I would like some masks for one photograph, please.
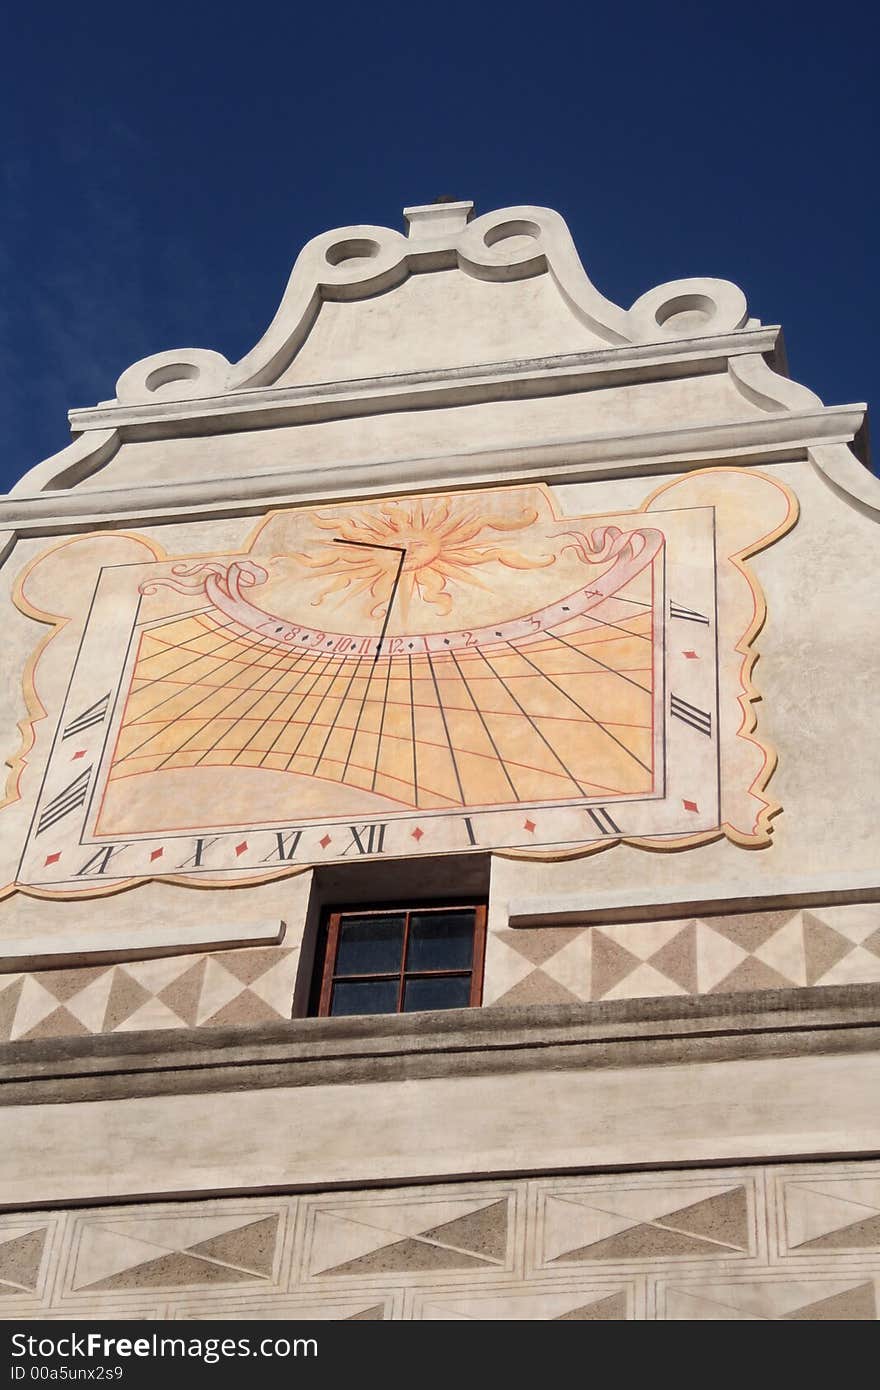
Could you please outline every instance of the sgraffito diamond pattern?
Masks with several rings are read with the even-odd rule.
[[[235,1198],[0,1216],[0,1319],[42,1318],[428,1320],[875,1320],[880,1272],[880,1160],[523,1179],[275,1197]]]
[[[733,992],[880,981],[880,907],[868,904],[583,927],[506,928],[488,933],[483,1005],[529,1005]],[[96,966],[0,974],[0,1041],[32,1040],[126,1031],[211,1027],[248,1027],[291,1017],[298,956],[296,947],[251,947]]]
[[[248,1026],[290,1017],[298,951],[283,947],[247,947],[195,955],[178,955],[117,964],[41,971],[0,977],[0,1041],[30,1040],[116,1032],[176,1028]]]
[[[489,934],[484,1003],[513,1005],[691,995],[880,981],[880,909],[874,903],[794,911],[789,910],[583,927],[507,928]]]

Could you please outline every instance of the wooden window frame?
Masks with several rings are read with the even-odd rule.
[[[398,983],[397,1008],[385,1014],[368,1016],[398,1016],[403,1013],[404,991],[408,980],[470,976],[470,993],[467,1007],[478,1007],[482,1004],[486,937],[487,901],[470,899],[439,899],[344,906],[329,906],[324,909],[316,950],[309,1015],[320,1017],[352,1017],[357,1015],[330,1015],[333,986],[339,980],[348,981],[393,980],[396,974]],[[474,911],[473,951],[470,969],[405,970],[412,915],[464,910]],[[340,925],[343,918],[384,916],[392,913],[405,916],[404,931],[398,970],[337,977],[335,970],[339,944]],[[431,1010],[414,1010],[410,1012],[427,1012]]]

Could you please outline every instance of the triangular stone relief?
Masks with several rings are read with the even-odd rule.
[[[0,1233],[0,1294],[11,1294],[19,1291],[26,1292],[36,1290],[39,1270],[47,1235],[47,1227],[40,1227],[32,1231],[10,1236],[7,1232]]]
[[[620,1291],[608,1296],[586,1304],[571,1311],[557,1316],[556,1320],[626,1320],[628,1312],[627,1305],[627,1297],[625,1291]]]

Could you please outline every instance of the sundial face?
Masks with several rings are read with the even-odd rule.
[[[743,842],[765,842],[773,806],[760,792],[767,753],[753,738],[724,755],[724,743],[741,737],[748,681],[741,648],[757,610],[756,589],[729,544],[757,528],[748,513],[757,483],[775,505],[775,534],[795,515],[789,494],[757,476],[715,469],[664,488],[641,510],[589,516],[564,513],[548,489],[532,486],[342,503],[268,514],[240,554],[157,557],[140,546],[137,559],[98,565],[18,874],[21,886],[52,894],[104,891],[143,878],[238,884],[331,861],[488,851],[560,858],[625,841],[671,849],[727,833]],[[60,572],[64,556],[58,549],[37,563]],[[21,607],[34,606],[26,573],[20,587]],[[751,544],[768,534],[762,520]]]

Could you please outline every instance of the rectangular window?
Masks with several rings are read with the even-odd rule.
[[[318,951],[311,1013],[323,1016],[383,1014],[476,1006],[481,1003],[486,916],[486,904],[454,904],[398,906],[386,909],[331,909],[326,913]]]

